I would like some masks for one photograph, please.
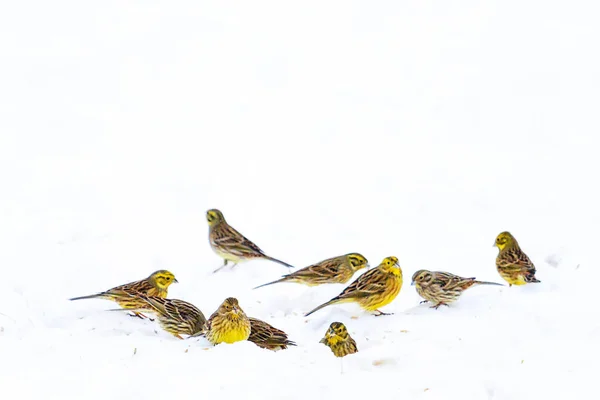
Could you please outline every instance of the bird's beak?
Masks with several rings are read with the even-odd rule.
[[[414,286],[415,285],[415,281],[414,280],[411,282],[411,286]]]
[[[179,283],[179,282],[175,277],[173,280],[174,283]]]
[[[368,271],[371,267],[369,263],[366,264],[366,268]]]
[[[495,241],[492,247],[496,247],[496,243]]]
[[[319,343],[326,344],[326,337],[323,337],[319,342]]]

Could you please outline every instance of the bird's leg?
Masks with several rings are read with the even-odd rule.
[[[449,307],[449,305],[442,302],[439,303],[430,307],[431,308],[433,308],[437,310],[441,305],[445,305],[445,306]]]
[[[141,319],[143,319],[148,318],[143,314],[138,312],[134,312],[131,314],[128,315],[132,317],[137,317]]]
[[[230,269],[232,269],[238,265],[237,261],[236,263],[233,264]]]
[[[182,339],[185,339],[178,334],[176,333],[173,335],[179,339],[184,340]]]
[[[374,315],[376,316],[389,315],[393,315],[393,313],[385,313],[379,310],[375,310],[375,312],[379,313],[377,314]]]
[[[228,261],[227,259],[224,260],[224,264],[212,272],[214,273],[218,272],[220,270],[224,267],[227,266],[228,262]]]

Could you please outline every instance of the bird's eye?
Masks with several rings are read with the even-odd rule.
[[[168,281],[172,279],[169,277],[166,278],[167,282]]]

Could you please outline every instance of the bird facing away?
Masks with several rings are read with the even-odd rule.
[[[291,282],[303,284],[310,286],[333,283],[346,283],[351,279],[355,272],[363,268],[368,267],[368,262],[366,258],[357,252],[327,259],[289,274],[283,276],[281,279],[255,287],[254,289],[282,282]]]
[[[288,336],[284,331],[280,330],[261,320],[254,318],[249,318],[251,326],[251,333],[247,340],[254,343],[259,347],[275,351],[278,350],[285,349],[289,346],[295,346],[296,344],[292,341],[288,340]]]
[[[251,324],[249,319],[239,305],[238,300],[230,297],[225,300],[206,322],[201,332],[191,336],[204,336],[214,345],[224,342],[229,344],[241,341],[247,340],[251,332]]]
[[[118,286],[103,292],[91,295],[72,298],[70,300],[74,300],[98,298],[110,300],[117,302],[123,309],[148,309],[148,304],[137,296],[139,294],[155,297],[166,298],[168,293],[168,287],[174,282],[178,282],[175,277],[171,272],[164,270],[158,270],[145,279]],[[138,311],[133,311],[134,315],[144,319],[146,317]]]
[[[332,322],[324,337],[319,341],[329,347],[336,357],[343,357],[350,354],[356,353],[358,350],[355,340],[351,337],[343,323],[337,322]]]
[[[183,300],[173,299],[168,299],[157,297],[151,297],[140,295],[138,296],[147,303],[150,308],[148,311],[157,315],[158,321],[163,329],[178,338],[183,339],[182,335],[186,335],[190,336],[201,331],[206,321],[204,314],[196,307],[192,304]]]
[[[534,265],[527,255],[523,252],[515,238],[508,232],[502,232],[496,238],[494,245],[499,248],[499,253],[496,259],[496,264],[497,270],[502,278],[509,283],[509,286],[516,285],[524,285],[528,283],[537,283],[541,282],[535,277],[536,269]]]
[[[207,210],[206,216],[209,227],[209,242],[211,247],[218,255],[224,259],[224,264],[213,272],[216,272],[227,265],[228,261],[232,261],[234,266],[241,262],[256,258],[261,258],[276,262],[289,268],[295,268],[292,266],[282,261],[266,255],[259,247],[241,234],[227,223],[221,211],[215,209]]]
[[[388,315],[377,309],[392,302],[396,297],[400,291],[403,282],[402,277],[402,272],[396,257],[392,256],[384,259],[378,267],[368,271],[361,275],[338,295],[329,301],[317,307],[304,315],[307,316],[325,307],[333,304],[351,302],[356,302],[364,309],[371,312],[376,312],[375,316]]]
[[[430,301],[433,305],[430,307],[436,309],[443,305],[447,306],[458,299],[465,290],[475,285],[493,285],[504,286],[497,283],[482,281],[477,281],[476,278],[465,278],[446,272],[437,271],[419,270],[414,273],[412,279],[412,285],[415,285],[418,294],[426,300],[421,303]]]

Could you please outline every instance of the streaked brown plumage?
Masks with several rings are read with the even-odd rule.
[[[228,264],[228,261],[232,261],[236,265],[240,262],[256,258],[261,258],[276,262],[289,268],[295,268],[292,266],[282,261],[266,255],[259,247],[236,230],[227,223],[221,211],[216,209],[212,209],[207,211],[206,215],[209,226],[209,242],[212,249],[220,256],[224,259],[224,265],[213,271],[216,272]]]
[[[465,290],[475,285],[495,285],[504,286],[497,283],[482,281],[477,281],[476,278],[464,278],[447,272],[437,271],[419,270],[414,273],[412,279],[412,285],[415,285],[419,295],[427,301],[433,303],[432,308],[436,309],[443,305],[447,305],[457,300]]]
[[[496,259],[497,270],[501,277],[509,283],[509,286],[516,285],[524,285],[528,283],[537,283],[541,282],[535,277],[536,269],[534,265],[527,255],[522,251],[517,241],[510,233],[505,231],[499,234],[496,238],[494,245],[499,248],[499,253]]]
[[[168,293],[168,287],[174,282],[178,282],[175,277],[171,272],[164,270],[158,270],[145,279],[118,286],[103,292],[91,295],[72,298],[69,300],[74,300],[98,298],[110,300],[117,302],[123,309],[143,309],[149,307],[145,301],[141,301],[137,296],[137,294],[162,298],[166,298]],[[145,316],[138,311],[133,311],[135,316],[145,319]]]
[[[291,282],[314,286],[323,284],[338,283],[345,283],[349,281],[356,271],[368,266],[368,262],[366,258],[357,252],[327,259],[289,274],[283,276],[281,279],[255,287],[254,289],[282,282]]]
[[[254,318],[249,318],[251,326],[251,332],[247,340],[254,343],[259,347],[271,350],[276,350],[285,349],[289,346],[295,346],[296,344],[292,341],[288,340],[288,336],[284,331],[280,330],[261,320]]]
[[[206,321],[204,314],[196,307],[192,304],[183,300],[173,299],[168,299],[157,297],[151,297],[140,295],[138,296],[150,306],[149,312],[156,314],[159,322],[163,329],[178,338],[183,339],[180,335],[194,335],[202,330]]]
[[[368,271],[361,275],[347,287],[336,297],[305,314],[306,317],[327,306],[338,303],[355,302],[359,304],[364,310],[376,312],[375,316],[388,315],[377,309],[392,302],[396,297],[400,291],[403,283],[402,276],[402,271],[395,256],[391,256],[384,259],[378,267]]]
[[[350,354],[356,353],[358,350],[355,340],[351,337],[343,323],[337,322],[332,322],[324,337],[319,342],[328,346],[336,357],[343,357]]]

